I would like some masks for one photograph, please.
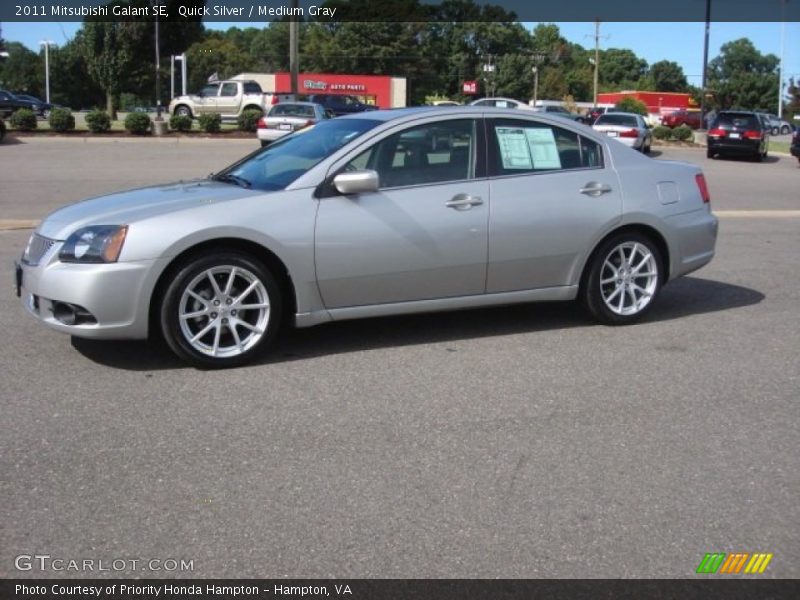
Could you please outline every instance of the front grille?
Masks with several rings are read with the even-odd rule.
[[[36,233],[31,236],[22,258],[23,262],[31,266],[35,266],[39,264],[39,262],[55,243],[55,240],[44,237]]]

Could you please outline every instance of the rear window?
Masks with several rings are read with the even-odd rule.
[[[315,115],[313,107],[307,105],[285,104],[278,104],[271,109],[269,115],[271,117],[278,116],[293,117],[314,118]]]
[[[638,120],[633,116],[610,113],[607,114],[601,115],[595,123],[595,125],[614,125],[632,127],[638,127]]]
[[[726,127],[731,128],[757,129],[761,126],[758,119],[755,114],[735,113],[720,113],[712,126],[714,128]]]

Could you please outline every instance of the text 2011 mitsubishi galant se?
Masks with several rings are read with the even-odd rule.
[[[653,160],[579,124],[537,113],[475,107],[434,108],[370,112],[321,122],[254,153],[208,179],[137,189],[79,202],[52,212],[32,235],[17,270],[17,284],[26,311],[54,329],[80,337],[135,340],[160,332],[175,353],[196,366],[221,367],[244,364],[272,344],[286,315],[300,328],[335,320],[525,302],[579,299],[597,320],[611,325],[638,320],[651,308],[662,285],[705,265],[713,258],[718,226],[701,169],[688,164]]]

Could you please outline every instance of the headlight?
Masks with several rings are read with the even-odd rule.
[[[64,262],[105,263],[117,262],[128,231],[128,225],[102,225],[82,228],[73,233],[66,241],[59,254],[59,259]]]

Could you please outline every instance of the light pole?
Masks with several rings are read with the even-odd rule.
[[[45,72],[46,94],[46,101],[49,105],[50,101],[50,85],[49,62],[49,47],[55,43],[50,40],[43,40],[39,42],[40,46],[44,46],[45,58]]]
[[[181,55],[172,55],[173,65],[174,70],[174,61],[181,61],[181,95],[186,95],[187,79],[187,61],[186,54],[182,53]],[[171,73],[173,81],[172,88],[173,89],[172,96],[174,99],[174,71]]]

